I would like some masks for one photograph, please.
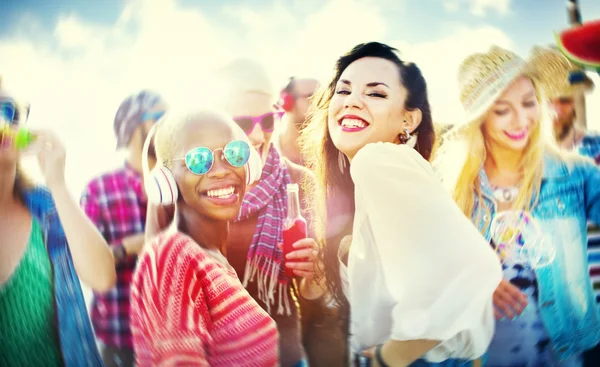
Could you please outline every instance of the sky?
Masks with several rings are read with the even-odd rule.
[[[212,1],[166,0],[0,0],[0,71],[6,86],[31,103],[30,125],[35,128],[52,128],[59,134],[67,148],[67,183],[76,196],[92,177],[122,163],[122,156],[116,154],[112,123],[119,104],[128,94],[147,88],[160,92],[173,105],[188,103],[207,105],[217,86],[209,82],[212,71],[237,57],[250,57],[262,63],[271,75],[274,94],[278,92],[290,75],[313,76],[325,81],[330,77],[336,58],[358,43],[369,41],[385,42],[399,49],[403,59],[416,62],[422,69],[428,84],[435,122],[453,122],[461,113],[456,76],[459,64],[469,53],[486,51],[493,43],[511,49],[525,57],[533,45],[553,43],[553,32],[568,28],[565,0],[232,0]],[[589,128],[600,130],[600,90],[587,97]],[[579,0],[584,21],[600,18],[600,0]],[[594,76],[597,86],[600,79]]]

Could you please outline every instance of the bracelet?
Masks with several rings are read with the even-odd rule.
[[[116,263],[120,263],[127,255],[126,250],[122,243],[112,247],[112,251],[114,258],[116,261]]]
[[[383,359],[381,349],[382,351],[383,344],[380,344],[376,347],[375,352],[375,356],[378,364],[382,367],[390,367]]]

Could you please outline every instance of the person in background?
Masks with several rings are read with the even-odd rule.
[[[582,92],[590,92],[594,87],[593,81],[586,75],[584,71],[571,63],[556,48],[534,47],[531,53],[531,63],[536,71],[540,86],[548,99],[554,119],[554,135],[559,146],[568,151],[572,151],[591,158],[598,164],[600,163],[600,134],[584,130],[576,125],[576,112],[574,100],[575,93]],[[595,293],[596,300],[600,305],[600,229],[591,222],[588,226],[588,259],[593,286]],[[600,345],[584,353],[584,366],[589,367],[595,367],[600,365]]]
[[[20,129],[24,129],[30,106],[18,102],[4,87],[0,79],[0,230],[2,236],[0,243],[0,366],[66,366],[71,367],[102,366],[79,280],[95,291],[104,292],[113,287],[116,280],[113,257],[105,240],[79,207],[67,188],[64,175],[66,153],[60,140],[51,131],[32,131],[33,143],[26,148],[15,135]],[[34,184],[21,167],[21,158],[26,155],[36,155],[47,187]]]
[[[275,144],[282,156],[287,158],[293,163],[304,166],[298,141],[302,126],[306,123],[310,103],[310,99],[319,86],[319,82],[315,79],[311,78],[299,78],[291,77],[288,83],[283,89],[280,94],[279,106],[285,111],[280,124],[277,128],[276,134]]]
[[[247,186],[260,177],[260,158],[252,149],[245,134],[226,114],[209,111],[199,111],[180,115],[167,115],[156,127],[156,146],[159,165],[152,173],[146,168],[145,182],[152,204],[163,203],[165,197],[172,198],[175,208],[173,219],[167,229],[156,236],[144,249],[133,277],[132,294],[132,329],[137,363],[140,367],[169,365],[202,366],[246,366],[269,367],[278,365],[278,336],[276,324],[246,291],[226,258],[228,236],[234,232],[228,223],[238,216]]]
[[[450,132],[436,155],[435,164],[440,176],[464,214],[469,218],[497,251],[503,266],[503,279],[494,293],[495,333],[489,348],[486,366],[495,367],[534,366],[582,366],[581,354],[596,345],[600,339],[600,317],[589,276],[587,256],[587,221],[600,222],[600,170],[591,159],[559,150],[551,134],[552,126],[535,68],[516,54],[494,45],[487,52],[472,54],[463,61],[459,70],[460,99],[465,110],[465,119]],[[512,224],[507,228],[498,227],[498,217]],[[522,234],[512,241],[514,231]]]
[[[531,64],[535,71],[541,87],[548,101],[553,117],[554,135],[559,146],[563,149],[578,152],[593,159],[600,159],[600,135],[588,132],[576,125],[576,112],[574,100],[575,94],[581,92],[592,92],[594,84],[584,71],[571,63],[557,49],[537,46],[532,49],[530,57]]]
[[[321,269],[317,267],[319,246],[313,239],[313,231],[309,229],[308,238],[298,244],[307,248],[288,255],[308,260],[301,263],[286,263],[277,244],[282,242],[283,221],[287,212],[286,184],[296,183],[302,186],[299,193],[303,216],[310,221],[312,214],[305,207],[306,194],[302,185],[315,179],[313,174],[307,169],[282,156],[273,143],[273,132],[278,130],[282,111],[272,104],[275,100],[272,91],[272,85],[266,71],[260,64],[248,59],[238,59],[225,66],[218,74],[219,81],[225,88],[226,92],[221,98],[221,105],[244,131],[263,159],[263,176],[246,194],[239,217],[232,225],[232,232],[236,234],[229,237],[228,258],[250,293],[271,315],[277,324],[280,335],[281,365],[298,367],[315,364],[309,361],[303,344],[300,317],[319,305],[319,300],[313,300],[310,294],[320,278]],[[314,88],[309,81],[298,85],[296,120],[287,120],[294,125],[288,133],[295,134],[298,120],[304,115],[301,111],[309,104],[305,96]],[[285,266],[295,266],[295,279],[287,276],[284,270]],[[260,289],[273,289],[272,294],[261,292]],[[269,274],[270,266],[280,270]]]
[[[107,292],[95,292],[92,303],[91,316],[97,338],[102,345],[102,357],[107,367],[116,366],[133,366],[134,360],[133,343],[130,328],[130,290],[132,274],[136,265],[137,256],[145,242],[144,234],[147,208],[147,199],[143,188],[142,167],[142,147],[151,127],[165,113],[166,103],[157,93],[145,90],[126,98],[118,108],[114,121],[114,132],[117,139],[117,149],[124,149],[127,155],[123,166],[113,171],[102,174],[89,182],[80,198],[80,205],[109,244],[114,256],[114,263],[117,273],[117,285]],[[150,161],[155,162],[154,150],[152,145],[149,151]]]
[[[278,105],[285,111],[280,124],[275,131],[274,138],[274,144],[282,155],[293,163],[304,166],[299,144],[301,130],[309,118],[311,98],[319,87],[319,82],[313,78],[302,78],[292,77],[280,93],[280,98]],[[340,357],[343,353],[342,335],[336,332],[340,330],[337,326],[338,319],[337,315],[338,309],[333,301],[324,297],[323,302],[313,304],[313,307],[304,307],[301,318],[303,342],[310,361],[310,365],[314,367],[324,366],[334,366],[342,362]],[[332,236],[331,240],[341,240],[335,235],[342,232],[344,227],[350,224],[350,203],[339,197],[331,196],[327,203],[332,218],[328,223],[329,229],[328,233]]]

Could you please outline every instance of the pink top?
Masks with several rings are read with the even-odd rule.
[[[278,336],[276,324],[245,290],[232,267],[224,265],[187,236],[179,232],[168,231],[159,235],[140,257],[133,278],[131,300],[131,327],[138,366],[181,365],[210,366],[276,366],[278,362]]]

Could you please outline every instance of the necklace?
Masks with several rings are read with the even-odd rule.
[[[519,186],[503,187],[497,187],[493,186],[493,195],[496,201],[500,203],[510,203],[515,201],[517,197],[519,192]]]

